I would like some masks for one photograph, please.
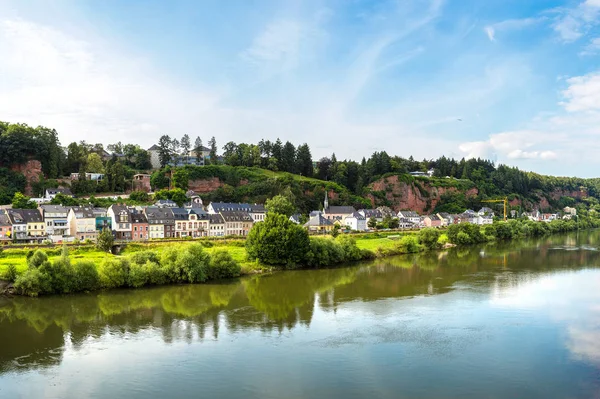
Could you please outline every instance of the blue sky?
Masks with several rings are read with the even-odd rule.
[[[163,134],[180,137],[185,133],[208,140],[213,134],[221,147],[228,141],[258,142],[261,138],[309,142],[315,159],[335,152],[338,158],[359,159],[379,150],[419,158],[479,156],[543,173],[560,175],[597,176],[600,124],[600,0],[553,1],[492,0],[270,1],[54,1],[0,0],[0,113],[0,119],[56,127],[64,144],[77,140],[108,143],[116,141],[133,142],[148,148]]]

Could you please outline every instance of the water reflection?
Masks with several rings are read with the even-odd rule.
[[[600,296],[596,287],[600,286],[600,278],[598,272],[573,274],[572,278],[556,277],[558,272],[568,269],[594,268],[600,265],[600,252],[595,250],[600,232],[591,232],[506,244],[495,244],[410,256],[403,256],[337,269],[292,271],[265,276],[254,276],[223,284],[194,285],[104,292],[98,294],[34,299],[21,297],[0,301],[0,373],[30,369],[41,369],[60,364],[66,347],[78,351],[91,340],[108,335],[123,338],[149,331],[157,332],[165,343],[202,341],[218,339],[220,329],[225,328],[233,334],[251,331],[283,333],[301,327],[310,328],[316,308],[332,313],[349,304],[367,304],[382,300],[437,295],[457,290],[464,290],[480,296],[481,302],[491,298],[491,305],[500,308],[551,308],[554,319],[565,323],[568,336],[566,345],[575,357],[600,365],[600,345],[596,339],[600,330]],[[588,316],[584,321],[577,317],[583,312]]]

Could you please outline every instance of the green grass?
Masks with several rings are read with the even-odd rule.
[[[205,240],[200,239],[187,242],[163,242],[159,241],[143,243],[129,243],[119,256],[127,257],[136,252],[147,250],[155,251],[160,255],[165,249],[174,246],[184,247],[191,244],[200,242],[206,246],[205,250],[210,254],[219,249],[226,249],[231,255],[242,267],[243,273],[248,274],[258,271],[269,270],[270,268],[247,259],[243,239],[229,239],[217,241]],[[48,252],[50,262],[60,257],[61,247],[48,248],[44,247],[19,247],[6,249],[0,252],[0,277],[5,275],[10,264],[15,265],[19,274],[27,269],[27,253],[31,250],[41,249]],[[356,237],[357,246],[361,249],[369,250],[374,252],[378,249],[392,249],[398,240],[388,238],[380,234],[361,234]],[[107,257],[113,257],[114,255],[97,250],[93,245],[70,248],[69,254],[72,261],[87,260],[99,264]],[[414,233],[410,232],[403,233],[390,232],[389,234],[400,236]]]

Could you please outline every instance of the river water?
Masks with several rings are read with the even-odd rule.
[[[310,398],[600,398],[600,251],[600,230],[527,241],[450,250],[446,252],[398,257],[333,269],[292,271],[244,278],[227,283],[104,292],[98,294],[34,299],[26,298],[0,299],[0,398],[16,398]]]

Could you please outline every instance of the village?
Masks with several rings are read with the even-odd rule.
[[[128,206],[121,204],[114,204],[107,208],[88,206],[67,206],[48,204],[56,195],[73,196],[68,188],[46,189],[45,197],[37,199],[39,203],[38,209],[0,209],[0,243],[8,244],[54,243],[96,241],[99,233],[106,229],[111,230],[116,241],[141,241],[167,239],[191,239],[205,237],[247,236],[254,223],[265,220],[267,212],[263,204],[212,202],[205,206],[200,196],[192,191],[186,193],[188,201],[180,207],[172,200],[157,200],[152,206]],[[314,210],[308,215],[294,214],[288,219],[297,224],[302,224],[311,234],[328,234],[335,230],[343,232],[366,232],[379,230],[410,229],[419,229],[427,227],[442,228],[453,224],[468,223],[478,225],[492,224],[496,215],[491,208],[483,207],[477,211],[468,209],[459,214],[439,213],[421,215],[411,210],[394,211],[388,207],[379,207],[375,209],[356,209],[351,206],[330,206],[327,193],[321,210]],[[562,213],[541,213],[537,211],[518,215],[516,211],[511,211],[511,218],[522,217],[532,221],[547,222],[560,219],[569,220],[576,215],[576,208],[565,207]]]

